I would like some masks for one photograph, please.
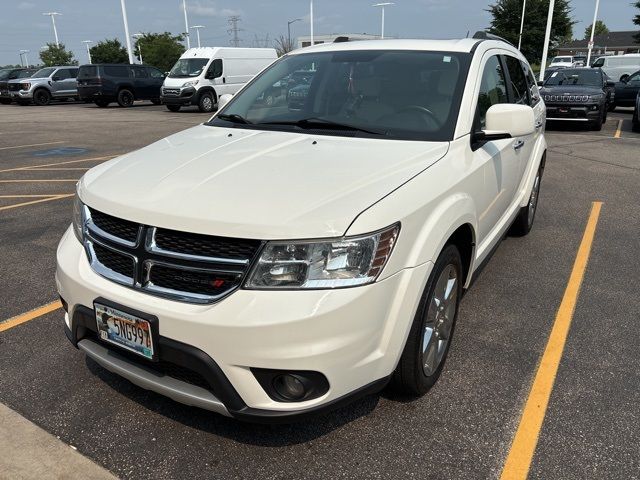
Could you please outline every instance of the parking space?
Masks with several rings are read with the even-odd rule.
[[[121,478],[399,478],[500,478],[507,457],[532,478],[639,478],[637,406],[640,402],[640,375],[634,367],[640,355],[637,333],[640,327],[640,287],[637,227],[640,223],[640,134],[631,132],[631,110],[611,112],[602,132],[585,131],[576,126],[550,125],[547,133],[548,155],[536,225],[528,237],[505,239],[464,297],[454,342],[442,377],[429,394],[415,401],[384,392],[297,425],[250,425],[177,403],[134,386],[97,365],[71,346],[64,335],[54,282],[56,244],[70,223],[75,182],[90,167],[207,120],[207,115],[194,112],[170,113],[161,107],[143,104],[130,109],[99,109],[88,104],[41,107],[0,106],[0,292],[0,401]],[[543,422],[531,451],[513,441],[526,421],[531,389],[540,375],[552,385],[546,411],[533,396],[532,410]],[[557,374],[538,366],[553,340],[549,333],[561,323],[562,303],[568,331],[560,336]],[[590,217],[594,225],[579,283],[572,284],[585,239]],[[575,309],[563,303],[573,294]],[[600,215],[593,221],[594,201]]]

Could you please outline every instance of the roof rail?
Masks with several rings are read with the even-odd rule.
[[[472,39],[487,40],[491,40],[502,41],[512,46],[514,46],[512,43],[505,39],[499,36],[489,33],[485,31],[478,31],[473,35]]]

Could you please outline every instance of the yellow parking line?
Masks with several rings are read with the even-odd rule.
[[[60,165],[83,162],[105,160],[114,158],[118,155],[110,155],[106,156],[97,157],[81,159],[39,165],[27,165],[29,166],[16,167],[8,169],[0,170],[0,173],[25,170],[30,170],[37,169],[41,167],[52,167]]]
[[[41,146],[58,144],[65,143],[62,141],[57,141],[55,142],[50,142],[34,144],[22,145],[7,147],[0,147],[0,150],[5,150],[23,148]]]
[[[75,194],[65,194],[63,195],[50,196],[47,198],[43,198],[36,200],[34,200],[17,204],[0,207],[0,211],[3,211],[30,205],[57,200],[70,197]]]
[[[620,138],[621,136],[621,131],[623,123],[623,121],[621,118],[618,122],[618,124],[617,129],[615,133],[614,138]]]
[[[555,380],[559,364],[562,356],[584,275],[587,266],[602,205],[602,202],[593,202],[591,211],[576,257],[570,277],[544,352],[539,365],[512,444],[501,474],[501,480],[526,479],[528,474]]]
[[[62,306],[60,301],[55,301],[33,310],[11,318],[5,321],[0,323],[0,332],[8,330],[16,326],[39,317],[58,309]]]

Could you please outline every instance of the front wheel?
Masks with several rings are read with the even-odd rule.
[[[2,104],[6,105],[11,104],[11,100],[9,99],[0,99],[0,104]]]
[[[420,396],[427,392],[435,383],[441,374],[453,334],[462,292],[462,261],[458,249],[453,245],[447,245],[438,258],[430,275],[400,360],[391,380],[391,388],[398,393]]]
[[[181,108],[181,106],[179,105],[166,105],[166,107],[169,111],[174,112],[178,112]]]
[[[94,104],[101,108],[107,108],[110,102],[105,100],[97,100],[93,102],[96,103]]]
[[[117,102],[119,106],[124,108],[131,107],[134,102],[134,95],[130,90],[126,89],[122,89],[118,94],[117,98]]]
[[[206,112],[208,113],[214,111],[215,101],[213,96],[210,92],[206,92],[201,95],[198,103],[198,107],[201,112]]]
[[[161,102],[160,99],[152,99],[150,100],[153,105],[160,105]]]
[[[612,112],[615,111],[615,110],[617,106],[615,102],[613,103],[611,103],[608,108],[608,111]]]
[[[35,91],[33,96],[33,100],[36,105],[40,106],[44,106],[48,105],[51,101],[51,95],[49,91],[42,88]]]
[[[541,181],[544,169],[544,157],[535,177],[534,183],[527,206],[521,208],[516,218],[509,231],[509,234],[513,236],[524,236],[529,233],[533,225],[538,204],[540,191]]]

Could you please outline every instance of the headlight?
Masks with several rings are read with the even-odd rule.
[[[265,246],[260,258],[248,278],[245,287],[251,289],[327,289],[363,285],[375,281],[389,258],[399,233],[400,225],[396,224],[381,231],[366,235],[314,241],[270,242]]]
[[[601,94],[598,94],[594,95],[590,95],[589,98],[590,101],[600,101],[603,97],[603,95]]]
[[[76,237],[82,244],[83,240],[83,233],[85,220],[84,215],[84,206],[76,192],[74,200],[73,209],[73,229]]]
[[[195,81],[191,81],[185,82],[182,86],[183,88],[186,87],[196,86],[199,82],[199,80],[193,80]]]
[[[31,86],[31,84],[29,83],[21,83],[20,85],[22,90],[29,90]]]

